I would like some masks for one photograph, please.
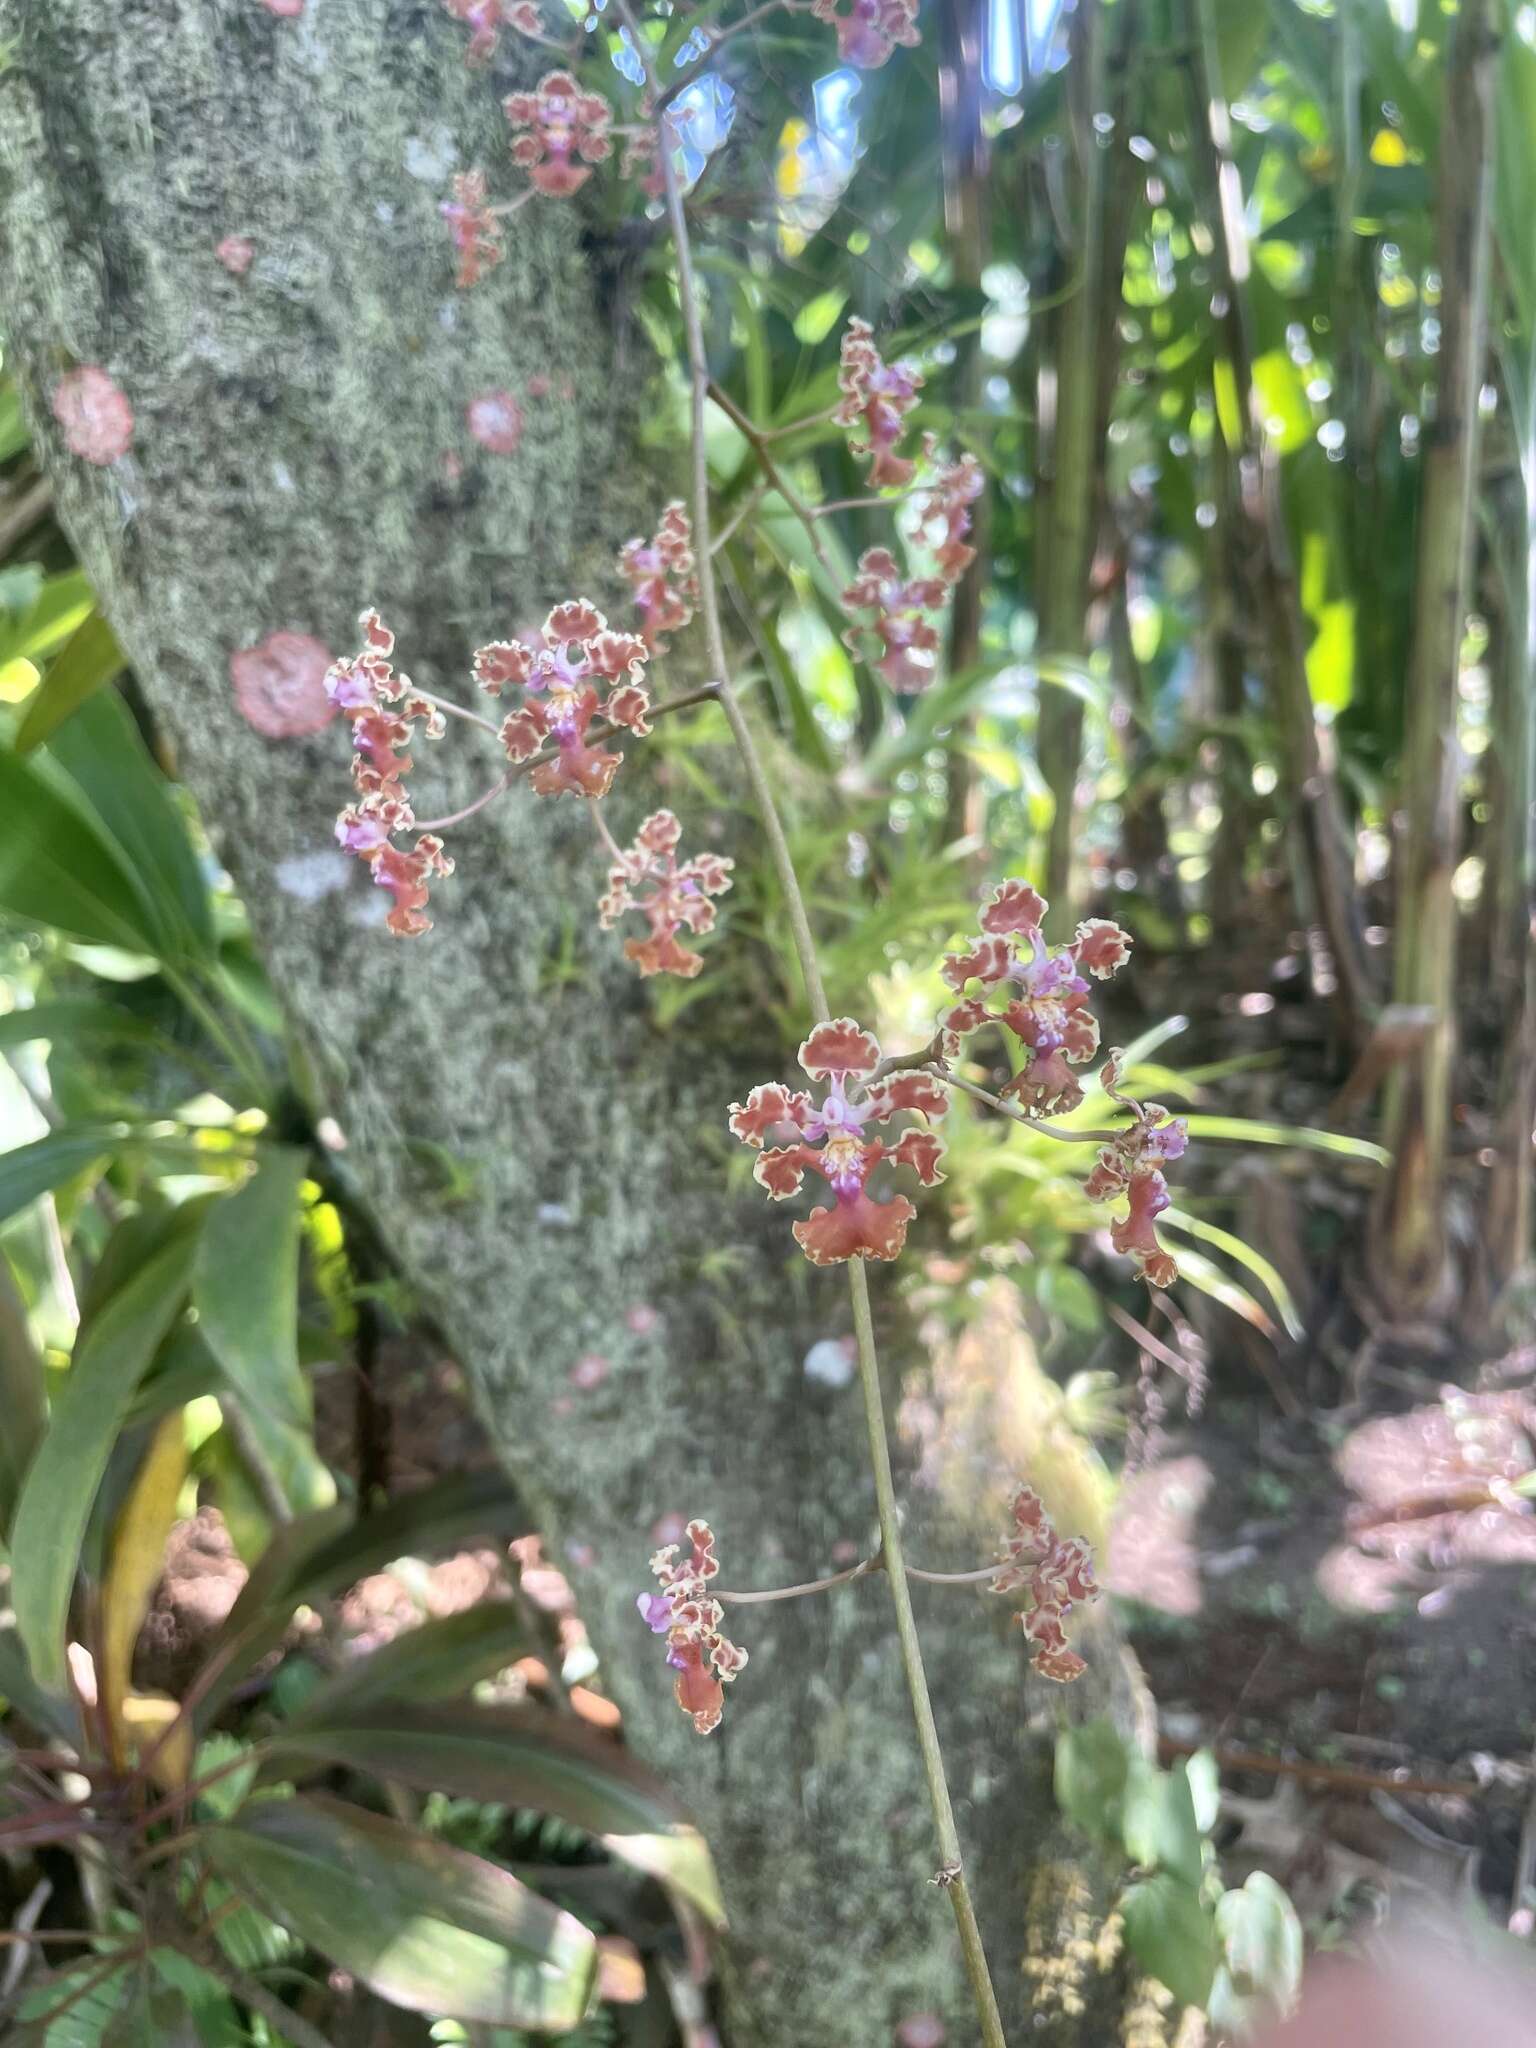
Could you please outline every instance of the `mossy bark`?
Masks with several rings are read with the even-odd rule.
[[[792,1057],[744,996],[694,1008],[666,1031],[594,919],[603,866],[580,808],[522,797],[493,806],[455,836],[458,874],[437,891],[438,929],[409,945],[385,937],[365,872],[331,847],[330,820],[346,786],[343,734],[268,742],[244,723],[231,692],[229,656],[279,628],[349,647],[361,604],[381,607],[419,684],[466,698],[468,651],[574,592],[607,597],[614,544],[652,519],[671,480],[645,472],[634,438],[650,367],[612,286],[620,267],[591,215],[540,200],[513,217],[506,262],[470,295],[456,295],[438,206],[454,167],[507,165],[498,99],[521,56],[507,49],[489,74],[465,69],[464,35],[431,0],[313,0],[296,21],[244,0],[0,0],[0,294],[12,357],[65,523],[250,911],[256,936],[378,1231],[457,1349],[497,1443],[571,1576],[633,1741],[682,1785],[715,1843],[734,1926],[724,1959],[732,2044],[885,2040],[903,2013],[965,2011],[896,1655],[877,1577],[836,1599],[750,1611],[739,1632],[753,1658],[715,1738],[692,1736],[633,1608],[660,1516],[706,1514],[737,1584],[803,1579],[829,1568],[840,1542],[869,1546],[872,1512],[856,1384],[830,1388],[803,1371],[810,1342],[846,1331],[846,1289],[798,1260],[786,1224],[733,1165],[724,1105]],[[1062,1846],[1040,1773],[1052,1726],[999,1601],[934,1592],[920,1603],[941,1728],[1007,2014],[1023,2027],[1024,1900],[1038,1843]],[[62,450],[46,401],[59,374],[79,361],[105,365],[138,414],[133,451],[109,470],[90,469]],[[914,1544],[939,1566],[982,1556],[1005,1477],[993,1453],[948,1488],[913,1486]],[[457,735],[418,753],[422,802],[451,810],[494,772],[494,750]],[[465,434],[465,402],[488,388],[512,389],[527,416],[515,455],[489,455]],[[891,1375],[945,1425],[926,1356],[885,1299]],[[621,836],[666,787],[635,763],[609,802]],[[213,254],[230,232],[256,244],[250,273],[232,278]],[[601,1385],[578,1392],[570,1368],[588,1352],[610,1361]],[[751,852],[741,816],[718,824],[717,844]],[[626,1313],[643,1302],[661,1311],[653,1333],[636,1335]],[[444,1188],[443,1150],[470,1176],[469,1193]],[[1099,1667],[1127,1684],[1107,1633]]]

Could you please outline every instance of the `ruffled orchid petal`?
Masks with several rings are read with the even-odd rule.
[[[946,955],[941,963],[941,974],[948,987],[960,994],[971,980],[979,980],[986,986],[992,986],[1008,978],[1013,966],[1013,952],[1005,936],[988,936],[978,937],[971,951]]]
[[[893,1075],[870,1090],[870,1101],[876,1108],[877,1121],[903,1111],[920,1113],[932,1121],[942,1118],[948,1111],[950,1098],[942,1083],[934,1076],[923,1072],[909,1071]]]
[[[731,1104],[728,1129],[742,1142],[760,1148],[769,1134],[782,1126],[804,1129],[810,1119],[812,1106],[810,1096],[804,1092],[791,1090],[777,1083],[759,1084],[750,1091],[745,1104]]]
[[[523,686],[532,672],[534,657],[532,651],[520,640],[492,642],[476,650],[473,656],[473,673],[479,686],[489,694],[495,695],[508,685]]]
[[[1071,950],[1084,970],[1098,979],[1105,979],[1111,976],[1129,959],[1132,943],[1130,936],[1114,922],[1102,919],[1090,919],[1077,925],[1076,938]]]
[[[680,842],[682,828],[679,820],[670,810],[660,809],[646,818],[637,832],[636,845],[650,855],[663,856],[673,851]]]
[[[923,1185],[930,1187],[940,1184],[946,1177],[939,1168],[945,1149],[943,1140],[934,1132],[913,1127],[902,1133],[890,1155],[896,1162],[911,1167]]]
[[[646,737],[652,729],[646,719],[650,708],[650,698],[643,688],[635,684],[626,684],[612,692],[603,708],[603,714],[612,725],[625,727],[638,737]]]
[[[775,1201],[785,1199],[799,1192],[807,1166],[816,1165],[816,1155],[811,1148],[799,1145],[760,1152],[754,1164],[754,1178]]]
[[[811,1262],[820,1265],[843,1263],[857,1256],[884,1262],[896,1259],[904,1245],[908,1226],[917,1211],[904,1195],[882,1203],[862,1193],[849,1201],[840,1200],[830,1208],[815,1208],[808,1219],[793,1224],[793,1234]]]
[[[548,736],[548,724],[541,706],[528,704],[504,718],[499,730],[499,737],[510,759],[515,763],[526,761],[540,750]]]
[[[834,1075],[871,1074],[880,1062],[880,1050],[877,1041],[854,1020],[844,1017],[818,1025],[801,1045],[798,1056],[800,1065],[813,1079],[825,1080]]]
[[[980,922],[984,932],[994,934],[1034,933],[1043,927],[1048,908],[1047,902],[1027,881],[1011,878],[1000,885],[982,912]]]

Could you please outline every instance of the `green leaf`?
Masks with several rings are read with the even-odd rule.
[[[1189,1781],[1197,1825],[1202,1835],[1210,1835],[1216,1827],[1220,1812],[1220,1775],[1214,1752],[1202,1748],[1186,1759],[1183,1768]]]
[[[1215,1928],[1223,1950],[1223,1958],[1238,1994],[1265,1998],[1283,2014],[1299,1994],[1303,1964],[1304,1938],[1296,1910],[1285,1890],[1264,1871],[1251,1873],[1242,1888],[1225,1891],[1216,1907]]]
[[[31,1464],[16,1508],[11,1545],[13,1609],[35,1680],[48,1691],[63,1691],[66,1677],[65,1648],[68,1612],[87,1519],[115,1440],[149,1360],[183,1306],[189,1276],[193,1245],[178,1237],[143,1267],[102,1310],[77,1342],[70,1368],[55,1396],[48,1430]]]
[[[0,666],[16,658],[39,664],[67,641],[92,612],[95,600],[87,577],[78,570],[46,579],[36,599],[10,633],[0,635]]]
[[[472,1705],[408,1707],[391,1702],[328,1710],[316,1702],[268,1748],[274,1765],[291,1775],[296,1760],[341,1765],[450,1795],[532,1809],[555,1816],[602,1839],[611,1852],[670,1882],[712,1920],[723,1917],[720,1898],[707,1850],[667,1788],[637,1761],[585,1729],[556,1722],[540,1710]]]
[[[1193,1113],[1187,1120],[1190,1137],[1219,1139],[1240,1143],[1256,1143],[1320,1151],[1385,1167],[1391,1165],[1391,1155],[1384,1147],[1349,1135],[1301,1126],[1277,1125],[1245,1118]]]
[[[506,1601],[486,1601],[459,1613],[431,1618],[345,1666],[324,1681],[298,1718],[299,1725],[387,1702],[400,1705],[434,1702],[464,1696],[476,1682],[493,1676],[531,1647],[527,1626],[516,1606]]]
[[[273,1146],[244,1185],[212,1206],[204,1224],[193,1274],[193,1297],[202,1333],[235,1391],[249,1404],[300,1430],[308,1428],[312,1411],[308,1385],[298,1360],[297,1331],[301,1188],[306,1172],[306,1154],[299,1148]]]
[[[203,1706],[204,1719],[211,1715],[233,1684],[280,1640],[296,1607],[330,1598],[402,1555],[422,1555],[478,1534],[529,1526],[502,1474],[488,1471],[460,1476],[397,1498],[384,1508],[359,1520],[351,1508],[340,1505],[298,1518],[278,1533],[259,1561],[209,1647],[210,1661],[218,1659],[220,1670]]]
[[[49,926],[72,938],[140,951],[153,948],[153,920],[122,857],[101,831],[35,768],[11,752],[0,750],[0,812],[7,824],[0,841],[0,908],[24,920]]]
[[[166,780],[152,760],[124,701],[113,691],[86,700],[50,740],[46,754],[64,772],[125,857],[149,906],[151,949],[158,957],[174,959],[189,954],[211,961],[216,952],[211,905],[206,883]]]
[[[112,629],[99,611],[92,611],[49,665],[41,683],[29,701],[14,743],[22,755],[44,742],[78,709],[85,699],[119,675],[127,664]]]
[[[1138,1756],[1130,1768],[1122,1804],[1121,1833],[1130,1860],[1146,1869],[1167,1871],[1193,1887],[1199,1886],[1203,1870],[1202,1839],[1196,1817],[1190,1781],[1182,1768],[1165,1773]]]
[[[130,1010],[88,998],[67,998],[48,1000],[0,1014],[0,1049],[45,1039],[71,1044],[83,1038],[112,1038],[147,1044],[157,1043],[161,1036],[156,1027]]]
[[[205,1149],[191,1140],[151,1135],[123,1123],[80,1126],[64,1125],[36,1140],[0,1153],[0,1222],[87,1169],[93,1162],[131,1154],[148,1164],[182,1172],[214,1174],[223,1170],[231,1155]]]
[[[1289,1288],[1274,1265],[1239,1237],[1176,1208],[1163,1212],[1162,1222],[1214,1245],[1249,1270],[1268,1292],[1290,1337],[1299,1342],[1305,1335],[1305,1330]]]
[[[23,1477],[46,1424],[47,1406],[43,1365],[29,1327],[25,1305],[8,1260],[0,1252],[0,1419],[0,1542],[3,1542]]]
[[[1054,1789],[1058,1806],[1069,1819],[1093,1835],[1113,1838],[1118,1832],[1120,1805],[1133,1752],[1108,1718],[1100,1717],[1063,1731],[1057,1738],[1054,1763]]]
[[[13,1708],[40,1734],[50,1735],[78,1750],[82,1740],[80,1713],[72,1695],[45,1691],[34,1679],[16,1629],[8,1624],[0,1626],[0,1698]]]
[[[596,1977],[596,1938],[574,1917],[553,1907],[493,1864],[362,1809],[317,1797],[259,1804],[203,1835],[211,1863],[282,1925],[397,2007],[493,2025],[555,2031],[574,2027],[588,2008]]]
[[[1145,1971],[1167,1987],[1181,2003],[1203,2007],[1210,1993],[1218,1958],[1214,1920],[1193,1888],[1172,1875],[1161,1873],[1128,1887],[1120,1902],[1127,1944]]]
[[[107,1954],[90,1955],[46,1976],[28,1989],[17,2009],[17,2020],[35,2027],[57,2007],[66,2007],[56,2019],[29,2036],[50,2048],[100,2048],[114,2033],[142,1992],[142,1979],[138,1951],[126,1951],[117,1967],[107,1971]]]

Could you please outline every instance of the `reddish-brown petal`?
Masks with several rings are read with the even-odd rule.
[[[958,1054],[963,1037],[991,1020],[992,1014],[982,999],[971,999],[954,1006],[941,1020],[939,1030],[945,1057],[953,1057]]]
[[[1063,1053],[1057,1049],[1046,1053],[1036,1053],[1021,1073],[1005,1085],[1000,1092],[1004,1097],[1016,1096],[1023,1106],[1039,1114],[1069,1110],[1078,1106],[1083,1099],[1083,1090],[1067,1065]]]
[[[917,1211],[903,1195],[882,1203],[863,1193],[849,1201],[837,1201],[831,1208],[815,1208],[807,1220],[793,1224],[793,1235],[811,1262],[822,1265],[846,1262],[855,1255],[888,1262],[898,1256],[904,1245],[908,1225]]]
[[[704,1668],[701,1651],[696,1643],[680,1646],[679,1654],[685,1659],[684,1669],[679,1672],[674,1689],[679,1706],[691,1717],[696,1733],[707,1734],[719,1726],[723,1709],[723,1687],[718,1677]]]
[[[1027,881],[1011,879],[1002,883],[980,915],[984,932],[997,934],[1023,932],[1040,929],[1049,905]]]
[[[639,684],[623,684],[611,693],[602,707],[604,717],[613,725],[625,727],[641,738],[646,736],[651,729],[645,718],[651,706],[648,694]]]
[[[740,1141],[759,1148],[767,1136],[779,1126],[803,1127],[808,1120],[811,1108],[810,1097],[802,1091],[791,1090],[781,1084],[761,1084],[751,1090],[744,1104],[731,1104],[728,1128]]]
[[[1091,919],[1078,924],[1072,951],[1080,967],[1096,978],[1104,979],[1114,974],[1129,958],[1132,942],[1130,936],[1111,920]]]
[[[880,1062],[880,1051],[877,1041],[853,1019],[844,1017],[817,1025],[799,1048],[799,1064],[812,1078],[819,1079],[872,1072]]]
[[[107,371],[95,365],[86,365],[64,374],[54,388],[49,404],[70,452],[97,466],[109,466],[126,453],[134,437],[135,418],[132,405]]]
[[[479,685],[490,694],[496,694],[508,684],[521,685],[526,682],[532,667],[532,653],[521,641],[491,642],[476,650],[473,657],[473,672]]]
[[[530,778],[530,787],[538,795],[568,794],[579,797],[598,798],[606,795],[621,764],[621,756],[602,748],[578,744],[562,748],[557,756],[535,768]]]
[[[681,945],[672,933],[664,932],[645,940],[629,939],[624,946],[625,957],[637,967],[642,977],[647,978],[660,973],[670,973],[683,978],[694,978],[703,966],[703,956]]]
[[[1085,1660],[1076,1652],[1064,1647],[1058,1649],[1042,1650],[1032,1659],[1031,1668],[1041,1676],[1062,1683],[1069,1683],[1081,1677],[1087,1668]]]
[[[281,630],[230,656],[229,669],[237,704],[247,723],[269,740],[316,733],[331,722],[341,709],[328,697],[324,680],[332,658],[324,643],[309,635]]]
[[[890,1155],[896,1162],[913,1168],[924,1186],[935,1186],[946,1178],[938,1168],[945,1150],[943,1140],[936,1134],[927,1130],[912,1128],[903,1132]]]
[[[523,762],[538,752],[547,737],[547,723],[542,707],[536,704],[528,704],[508,715],[499,729],[499,736],[512,762]]]
[[[1097,1050],[1100,1032],[1099,1022],[1092,1012],[1085,1006],[1070,1008],[1063,1025],[1063,1050],[1066,1057],[1074,1063],[1080,1063],[1092,1057]],[[1080,997],[1077,1002],[1085,1004],[1086,999]]]
[[[588,600],[574,600],[555,606],[548,615],[543,630],[546,641],[552,646],[560,646],[573,642],[584,642],[605,629],[607,620]]]
[[[761,1151],[754,1164],[754,1177],[773,1199],[782,1200],[797,1193],[801,1186],[806,1168],[816,1164],[815,1154],[809,1147],[797,1145],[781,1149]]]
[[[1013,966],[1013,952],[1007,937],[1000,935],[987,935],[978,938],[972,951],[946,955],[941,964],[941,973],[947,985],[959,994],[971,979],[981,980],[984,985],[992,985],[1007,978]]]
[[[678,845],[681,835],[681,823],[670,810],[662,809],[653,813],[643,821],[636,835],[636,843],[652,854],[664,855]]]
[[[871,1102],[877,1105],[877,1116],[881,1119],[901,1111],[921,1112],[932,1120],[945,1116],[949,1105],[948,1093],[936,1077],[918,1072],[903,1072],[892,1076],[869,1091]]]

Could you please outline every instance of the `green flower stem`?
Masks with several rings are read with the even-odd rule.
[[[1006,2048],[1000,2014],[963,1868],[959,1840],[906,1577],[866,1273],[862,1261],[850,1260],[848,1274],[881,1542],[899,1642],[938,1841],[940,1865],[936,1880],[950,1897],[985,2048]],[[813,934],[771,782],[733,683],[723,634],[711,550],[710,491],[704,427],[710,383],[686,213],[672,155],[659,134],[657,154],[664,176],[667,209],[674,241],[691,388],[692,513],[702,615],[710,664],[719,681],[719,694],[760,816],[788,916],[810,1012],[818,1023],[830,1015]],[[627,0],[617,3],[646,69],[652,93],[661,101],[648,43]]]

